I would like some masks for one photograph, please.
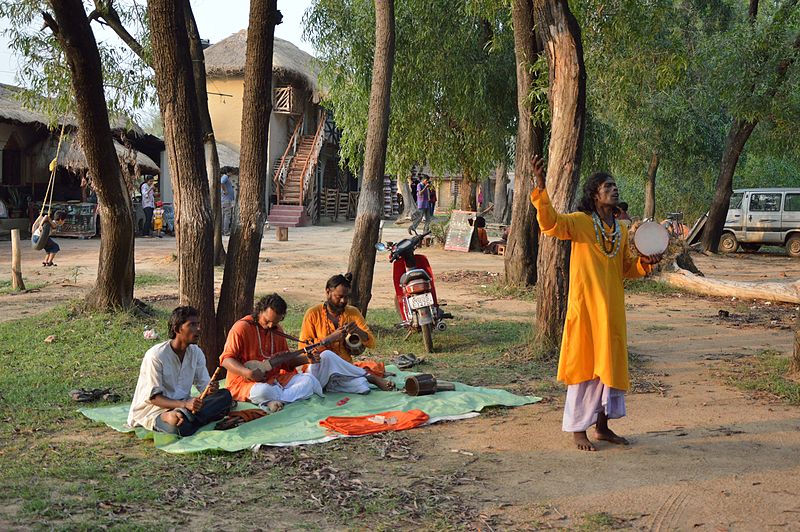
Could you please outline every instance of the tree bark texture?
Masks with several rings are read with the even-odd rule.
[[[170,0],[150,0],[148,4],[156,87],[164,128],[166,149],[175,198],[175,227],[178,249],[180,305],[192,305],[198,310],[202,332],[200,346],[206,355],[208,368],[212,371],[218,364],[218,346],[214,305],[213,226],[209,201],[208,181],[206,175],[201,125],[183,3]]]
[[[400,177],[398,180],[398,188],[402,196],[404,208],[400,216],[401,219],[412,218],[417,209],[411,189],[411,184],[408,178],[404,177]]]
[[[351,304],[358,307],[362,314],[366,315],[371,294],[376,253],[374,246],[378,239],[383,200],[383,185],[390,113],[390,95],[395,49],[394,0],[375,0],[376,25],[375,30],[375,47],[371,85],[363,179],[349,260],[349,269],[353,274],[353,284],[351,294]]]
[[[750,299],[797,304],[800,303],[800,281],[786,282],[757,282],[735,281],[713,278],[697,275],[685,269],[675,266],[672,271],[662,271],[653,278],[663,281],[672,286],[703,295],[729,298],[734,297],[745,300]]]
[[[473,179],[471,174],[466,171],[462,179],[459,191],[459,199],[460,209],[464,211],[477,211],[478,209],[476,198],[476,195],[478,183]]]
[[[702,247],[707,251],[716,253],[725,223],[726,217],[733,188],[733,178],[738,161],[746,143],[756,126],[758,122],[735,119],[730,128],[726,140],[719,173],[711,206],[702,236]]]
[[[281,22],[282,16],[277,7],[277,0],[251,0],[250,9],[245,63],[243,105],[241,137],[240,178],[240,217],[239,224],[232,227],[218,311],[218,319],[221,337],[224,337],[232,324],[253,309],[255,286],[259,262],[259,256],[266,218],[265,204],[267,187],[269,126],[272,107],[272,87],[272,69],[275,26]]]
[[[12,254],[11,273],[12,271],[12,289],[16,291],[24,291],[25,287],[22,274],[21,261],[21,251],[20,230],[16,228],[11,230]]]
[[[520,287],[535,285],[537,281],[537,259],[539,243],[539,232],[535,209],[529,200],[533,178],[532,157],[543,153],[543,132],[541,127],[533,123],[531,117],[531,109],[526,101],[535,81],[532,76],[530,67],[542,52],[540,40],[536,34],[533,17],[533,0],[514,0],[512,6],[512,17],[514,37],[517,84],[517,102],[519,118],[516,144],[515,167],[515,177],[510,230],[504,257],[505,280],[508,285]]]
[[[795,318],[795,331],[793,349],[793,354],[790,362],[789,373],[796,375],[800,374],[800,316]]]
[[[580,30],[576,19],[570,11],[567,0],[534,0],[534,8],[538,31],[543,40],[549,67],[549,89],[548,96],[551,113],[551,127],[547,174],[547,187],[553,206],[557,212],[568,212],[572,210],[579,181],[585,123],[586,81]],[[566,316],[569,274],[569,262],[570,242],[545,237],[540,243],[538,264],[536,336],[543,345],[554,346],[560,341]]]
[[[650,164],[647,172],[645,188],[644,218],[655,219],[656,205],[656,177],[659,164],[659,157],[657,153],[653,152]]]
[[[78,124],[77,136],[86,158],[89,171],[94,177],[101,223],[101,240],[96,283],[85,299],[89,306],[98,309],[128,308],[133,302],[134,264],[134,237],[130,197],[120,169],[120,163],[113,143],[103,85],[101,61],[96,41],[82,2],[78,0],[50,1],[55,20],[45,14],[45,21],[51,27],[66,57],[70,70]]]
[[[506,165],[502,163],[496,167],[495,178],[494,196],[493,217],[495,222],[501,224],[505,222],[508,208],[508,201],[507,192],[509,180]]]
[[[206,172],[209,185],[210,202],[213,221],[214,239],[214,266],[222,266],[225,262],[225,252],[222,241],[222,210],[221,206],[220,169],[217,147],[208,105],[206,74],[203,49],[200,36],[189,0],[183,0],[187,34],[189,39],[189,47],[192,59],[193,73],[204,148]]]

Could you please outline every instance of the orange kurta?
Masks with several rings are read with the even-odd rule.
[[[273,333],[271,329],[265,329],[257,325],[250,315],[235,323],[229,331],[223,351],[220,357],[220,365],[226,358],[233,358],[242,364],[252,360],[260,361],[267,360],[282,352],[288,351],[288,346],[285,338]],[[229,372],[227,377],[226,386],[236,401],[247,401],[254,382]],[[274,368],[265,375],[265,382],[271,384],[278,383],[285,386],[297,372],[293,369]]]
[[[327,315],[324,304],[318,304],[307,311],[303,320],[300,337],[303,342],[299,343],[301,347],[317,342],[334,332],[336,328]],[[339,318],[339,327],[348,323],[353,322],[363,331],[367,333],[368,339],[363,343],[366,348],[374,348],[376,344],[375,338],[364,318],[356,307],[348,305],[345,310]],[[352,357],[347,351],[343,340],[332,344],[327,347],[348,362],[353,363]]]
[[[622,242],[618,253],[610,258],[605,255],[597,241],[592,217],[582,212],[558,215],[553,208],[547,192],[535,188],[531,195],[531,201],[537,211],[537,219],[542,233],[563,240],[571,240],[568,305],[559,361],[558,379],[569,385],[599,378],[606,386],[628,391],[630,384],[629,379],[623,278],[638,278],[648,273],[652,268],[632,256],[628,240],[628,229],[624,224],[620,226]],[[604,227],[605,232],[610,235],[613,228]]]

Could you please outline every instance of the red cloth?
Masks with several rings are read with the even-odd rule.
[[[411,429],[427,423],[429,416],[424,412],[416,409],[407,411],[392,411],[369,415],[348,417],[340,416],[331,416],[319,422],[321,426],[333,431],[346,435],[363,435],[387,431],[397,431]],[[395,418],[397,422],[392,424],[374,422],[368,419],[381,416],[386,419]]]

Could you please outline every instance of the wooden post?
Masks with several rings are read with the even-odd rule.
[[[19,291],[25,290],[25,287],[21,270],[21,259],[20,236],[19,229],[11,229],[12,253],[12,289]]]
[[[279,241],[288,241],[288,227],[276,227],[276,240]]]

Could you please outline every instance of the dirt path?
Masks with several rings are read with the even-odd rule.
[[[788,306],[772,307],[740,301],[680,296],[628,295],[629,342],[632,351],[647,358],[663,393],[629,394],[627,417],[611,425],[632,440],[630,447],[599,446],[599,453],[576,452],[560,429],[562,396],[547,402],[407,433],[423,454],[416,468],[468,470],[476,480],[458,488],[498,528],[576,527],[586,515],[609,513],[596,523],[647,530],[760,530],[767,529],[800,530],[800,409],[733,389],[719,373],[726,358],[754,354],[769,348],[788,354],[791,344],[791,325],[799,310]],[[271,232],[264,241],[257,293],[277,290],[297,304],[320,300],[325,278],[345,269],[352,230],[351,224],[334,224],[326,227],[291,229],[289,242],[275,242]],[[47,282],[40,292],[0,297],[3,321],[39,311],[57,302],[74,298],[87,291],[95,274],[98,241],[63,240],[58,269],[35,267],[40,253],[25,249],[26,283]],[[458,282],[447,282],[448,274],[465,270],[496,273],[503,271],[502,258],[476,254],[463,254],[434,249],[425,251],[441,280],[439,290],[444,298],[463,307],[466,313],[515,320],[530,320],[534,303],[483,296],[479,286],[491,280],[491,275],[476,274]],[[777,255],[739,254],[733,257],[697,257],[698,266],[708,275],[739,280],[800,278],[800,261]],[[173,240],[137,240],[137,273],[174,277]],[[377,266],[373,306],[392,307],[389,266],[383,259]],[[169,284],[137,288],[137,297],[175,294]],[[10,244],[0,241],[0,279],[8,279]],[[754,314],[755,320],[720,319],[717,311],[726,310],[735,315]],[[388,227],[383,234],[386,239],[400,239],[403,229]]]

